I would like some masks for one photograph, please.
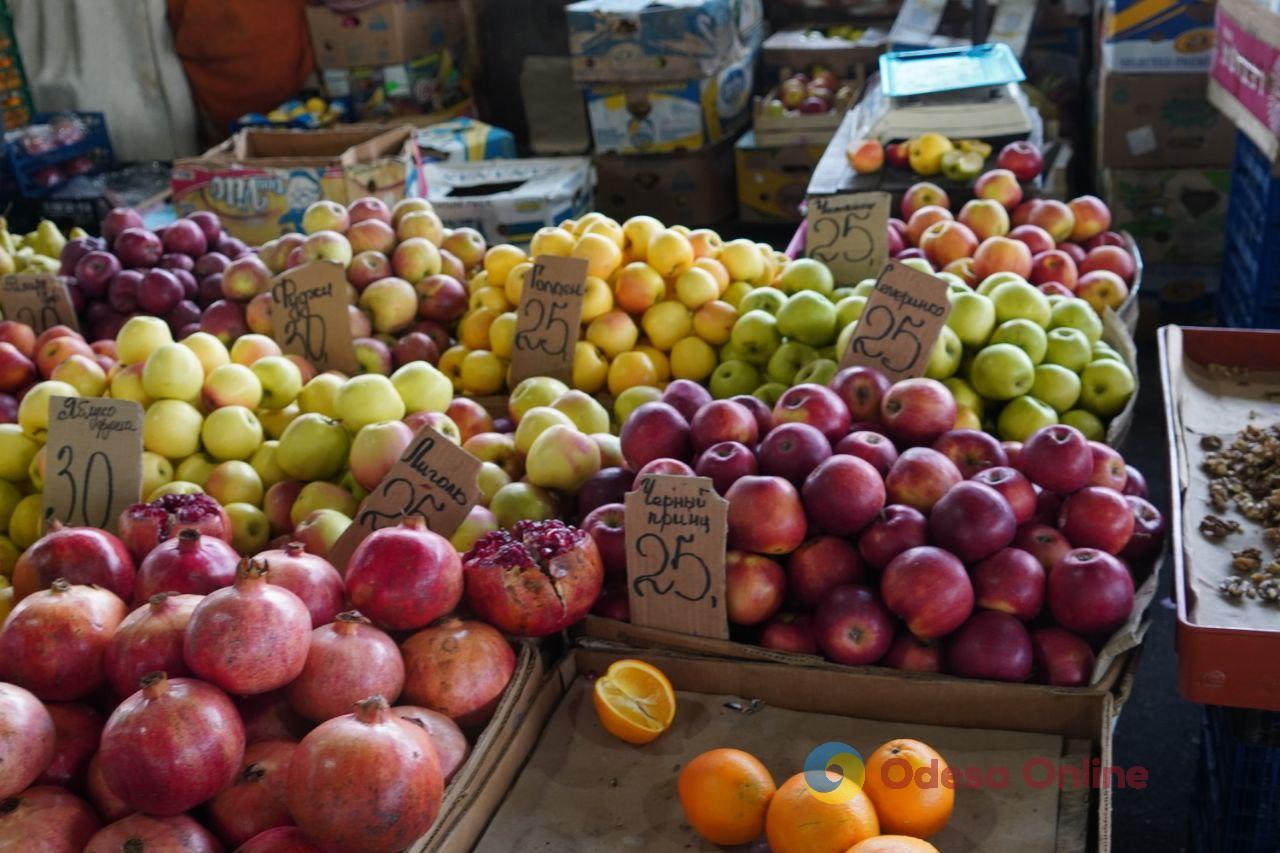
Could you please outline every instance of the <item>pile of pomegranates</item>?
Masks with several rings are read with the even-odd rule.
[[[242,561],[229,549],[221,510],[184,495],[129,508],[116,537],[106,531],[55,525],[19,562],[16,604],[0,630],[0,849],[260,851],[403,850],[430,828],[441,806],[444,787],[467,759],[472,738],[488,723],[514,674],[517,660],[510,642],[490,624],[452,614],[464,596],[464,564],[447,541],[416,521],[374,532],[357,550],[345,575],[295,542]],[[599,558],[585,533],[562,529],[522,528],[515,539],[567,598],[564,613],[514,623],[497,604],[484,607],[485,583],[466,591],[473,608],[509,633],[532,636],[587,610],[600,587]]]

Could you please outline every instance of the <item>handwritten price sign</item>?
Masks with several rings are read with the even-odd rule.
[[[841,366],[863,365],[879,369],[893,381],[924,375],[933,347],[951,311],[947,282],[892,261],[884,269],[866,303]]]
[[[533,376],[549,376],[571,382],[574,351],[579,334],[588,263],[585,259],[539,256],[535,260],[521,293],[513,350],[512,371],[514,382]]]
[[[15,320],[31,327],[38,333],[57,325],[65,325],[75,330],[79,330],[76,314],[65,282],[58,276],[50,274],[19,274],[6,275],[0,283],[0,307],[3,311],[5,319]]]
[[[724,566],[727,529],[727,502],[715,493],[710,478],[669,475],[646,475],[639,488],[625,496],[626,555],[630,610],[632,624],[721,639],[728,637]]]
[[[142,480],[142,406],[136,402],[104,398],[77,398],[54,396],[49,400],[49,425],[45,467],[45,488],[43,494],[43,514],[46,522],[56,519],[68,525],[95,527],[115,532],[120,514],[129,506],[140,501]]]
[[[481,463],[478,459],[429,426],[424,426],[378,485],[363,501],[350,525],[331,550],[330,561],[340,569],[344,568],[357,546],[373,531],[399,524],[405,517],[415,515],[424,518],[430,530],[446,537],[451,536],[479,499],[477,479]]]
[[[868,192],[809,197],[807,203],[806,253],[809,257],[821,261],[830,269],[838,284],[854,284],[863,279],[876,276],[887,259],[887,230],[891,199],[888,193]]]
[[[321,370],[335,369],[349,375],[360,372],[350,331],[345,275],[339,265],[323,261],[313,261],[282,273],[273,282],[271,314],[273,337],[285,353],[302,356]]]

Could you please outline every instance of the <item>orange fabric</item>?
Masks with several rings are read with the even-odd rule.
[[[308,0],[168,0],[168,13],[176,50],[191,84],[197,104],[225,134],[235,119],[247,112],[267,112],[296,95],[314,68],[304,12]]]

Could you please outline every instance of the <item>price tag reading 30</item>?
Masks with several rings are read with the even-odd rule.
[[[68,525],[94,527],[115,532],[120,515],[129,506],[141,500],[142,474],[142,406],[132,401],[104,398],[79,398],[54,396],[50,398],[43,498],[44,521],[58,520]]]
[[[885,192],[865,192],[808,197],[807,202],[807,227],[805,240],[807,256],[820,261],[830,269],[838,284],[847,286],[877,275],[887,259],[887,232],[891,197]]]
[[[571,383],[575,347],[579,334],[588,264],[585,259],[548,256],[539,256],[535,260],[522,289],[513,348],[512,376],[515,383],[532,376],[549,376]]]
[[[625,496],[626,566],[632,624],[721,639],[728,638],[727,607],[725,596],[725,553],[727,530],[727,502],[714,492],[710,478],[673,475],[647,475],[638,488]]]
[[[870,366],[882,371],[891,381],[922,376],[930,359],[934,345],[951,311],[947,282],[896,262],[890,262],[881,273],[860,317],[841,366]]]

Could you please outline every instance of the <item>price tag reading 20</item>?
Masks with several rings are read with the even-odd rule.
[[[727,529],[727,502],[715,493],[710,478],[672,475],[647,475],[638,488],[625,496],[626,563],[632,624],[721,639],[729,637],[725,596],[725,553]]]
[[[512,375],[515,382],[534,376],[550,376],[571,383],[575,345],[579,335],[588,264],[585,259],[545,256],[539,256],[535,260],[522,289],[513,348]]]
[[[891,262],[884,269],[866,303],[841,366],[870,366],[882,371],[891,381],[922,376],[930,359],[934,345],[951,311],[947,282],[902,264]]]
[[[43,498],[43,513],[46,521],[58,520],[68,525],[95,527],[115,532],[120,513],[141,499],[142,475],[142,407],[134,401],[101,398],[55,397],[50,398]]]

